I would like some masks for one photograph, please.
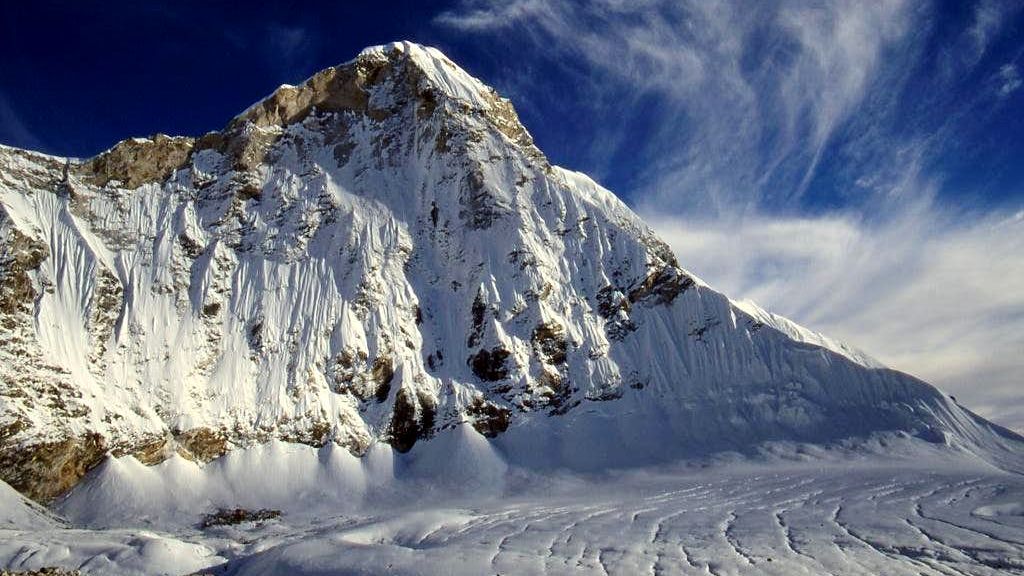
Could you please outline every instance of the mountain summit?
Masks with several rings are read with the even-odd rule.
[[[367,49],[351,62],[319,72],[300,86],[283,86],[214,132],[196,139],[162,136],[127,140],[85,162],[0,146],[0,475],[33,499],[48,500],[70,489],[108,454],[130,455],[150,465],[176,454],[204,462],[234,449],[280,440],[317,446],[333,443],[358,456],[381,445],[402,453],[453,429],[484,438],[509,462],[582,469],[659,462],[729,450],[749,450],[768,441],[863,444],[870,439],[913,438],[991,457],[1020,447],[1019,438],[967,411],[926,383],[873,362],[748,304],[736,305],[681,268],[670,250],[623,202],[585,176],[552,166],[534,144],[509,102],[433,49],[405,42]]]

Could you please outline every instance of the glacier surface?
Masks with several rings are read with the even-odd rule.
[[[432,450],[420,455],[397,455],[372,465],[337,461],[338,454],[292,444],[235,451],[235,462],[204,467],[178,460],[147,468],[128,457],[95,470],[58,507],[70,525],[38,509],[31,525],[17,527],[0,515],[0,567],[22,571],[57,565],[92,574],[230,574],[234,575],[439,574],[791,574],[991,575],[1024,573],[1024,479],[983,462],[906,440],[876,444],[874,454],[813,446],[780,445],[756,458],[735,454],[698,462],[588,474],[509,468],[484,450],[450,464]],[[220,506],[281,507],[280,519],[205,528],[198,526],[202,514]],[[12,514],[14,501],[4,499],[0,512]],[[453,448],[468,440],[451,431]]]

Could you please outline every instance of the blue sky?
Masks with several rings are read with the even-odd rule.
[[[1016,428],[1024,428],[1024,23],[1024,0],[941,1],[937,0],[596,0],[582,4],[565,0],[458,1],[434,2],[258,3],[197,2],[97,3],[36,2],[0,16],[0,142],[71,156],[90,156],[125,137],[158,133],[197,135],[223,126],[229,118],[281,83],[297,83],[319,69],[350,59],[364,46],[405,38],[437,47],[512,100],[540,146],[555,163],[589,173],[625,199],[670,241],[685,266],[735,298],[752,298],[768,308],[865,349],[891,365],[939,384],[979,411]]]

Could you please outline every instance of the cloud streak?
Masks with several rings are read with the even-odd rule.
[[[798,199],[807,188],[829,140],[863,98],[883,52],[900,44],[911,26],[909,2],[902,0],[871,2],[832,1],[809,7],[807,3],[792,1],[746,4],[717,0],[623,2],[619,0],[588,2],[522,0],[509,3],[471,3],[463,11],[441,14],[437,22],[467,32],[518,30],[527,40],[541,46],[554,57],[583,64],[582,75],[602,78],[591,94],[597,102],[625,102],[648,107],[658,127],[641,142],[631,142],[645,167],[635,182],[639,196],[680,210],[727,211],[781,195]]]
[[[1022,86],[1022,81],[1020,73],[1015,64],[1005,64],[999,69],[998,77],[1000,85],[998,89],[999,96],[1004,98],[1010,95]]]

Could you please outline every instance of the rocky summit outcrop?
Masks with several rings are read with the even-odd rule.
[[[586,452],[613,464],[620,453],[673,456],[746,446],[771,439],[820,441],[890,431],[966,447],[1015,441],[919,381],[797,338],[746,312],[681,269],[671,252],[621,201],[585,176],[551,166],[518,119],[511,104],[436,51],[406,42],[367,49],[351,62],[322,71],[300,86],[283,86],[232,120],[224,129],[196,139],[161,136],[127,140],[90,160],[76,161],[0,146],[0,477],[29,496],[45,501],[68,489],[107,454],[130,455],[151,464],[176,453],[205,462],[235,448],[276,439],[313,445],[335,443],[358,455],[380,441],[403,453],[449,427],[468,425],[514,454],[517,446],[543,447],[555,460]],[[596,443],[588,450],[568,449],[573,442]]]

